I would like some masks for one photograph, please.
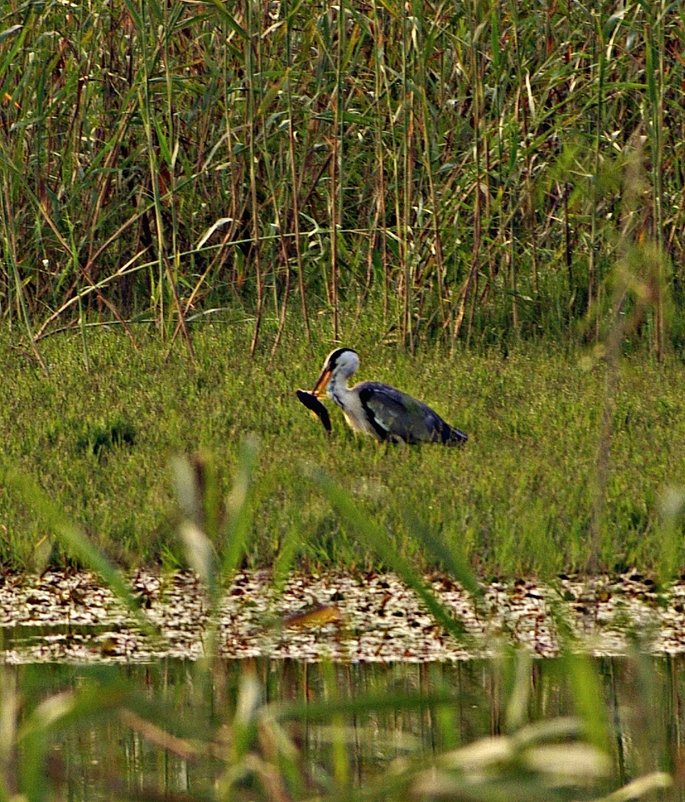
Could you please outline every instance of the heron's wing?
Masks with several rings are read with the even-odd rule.
[[[402,441],[413,443],[445,440],[442,430],[451,428],[430,407],[405,393],[385,384],[374,382],[364,382],[353,388],[358,392],[360,401],[374,429],[381,440]]]

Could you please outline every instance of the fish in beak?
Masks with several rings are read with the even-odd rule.
[[[297,389],[296,394],[301,403],[315,415],[321,422],[326,432],[330,434],[332,428],[329,414],[327,408],[318,399],[313,393],[302,389]]]

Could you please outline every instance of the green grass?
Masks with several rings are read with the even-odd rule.
[[[609,570],[635,565],[644,570],[660,570],[667,554],[669,574],[685,565],[678,512],[662,522],[659,512],[663,493],[685,487],[685,404],[682,363],[670,359],[661,365],[638,353],[622,359],[611,436],[600,445],[608,366],[590,352],[529,343],[508,351],[425,348],[414,357],[352,331],[346,342],[360,350],[361,376],[390,382],[424,400],[471,435],[465,449],[384,447],[349,432],[340,413],[330,402],[334,430],[330,440],[293,394],[296,387],[312,385],[329,346],[322,337],[320,347],[309,349],[297,330],[288,330],[274,361],[259,352],[253,361],[245,357],[251,334],[249,326],[204,325],[193,331],[195,361],[181,343],[164,351],[154,333],[143,327],[135,331],[137,349],[123,333],[107,328],[49,338],[40,345],[49,376],[5,334],[0,345],[5,400],[0,410],[4,464],[35,478],[56,507],[82,526],[94,544],[122,565],[184,562],[176,528],[180,517],[170,465],[174,456],[204,451],[217,472],[220,500],[229,494],[244,437],[253,432],[258,441],[246,559],[252,565],[290,564],[358,568],[382,565],[382,557],[360,547],[356,533],[342,523],[312,478],[312,471],[324,469],[387,534],[389,548],[425,567],[430,565],[416,533],[422,526],[482,576],[519,573],[551,574],[592,565]],[[40,568],[48,559],[64,561],[45,522],[15,494],[0,490],[0,561],[15,568]],[[598,475],[598,452],[609,447],[608,469]],[[225,526],[209,533],[222,544]]]

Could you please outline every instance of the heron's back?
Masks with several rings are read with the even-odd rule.
[[[367,381],[359,384],[353,388],[373,428],[375,436],[380,440],[401,441],[411,444],[426,442],[437,442],[449,446],[459,445],[467,440],[467,435],[446,422],[428,405],[393,387],[379,382]]]

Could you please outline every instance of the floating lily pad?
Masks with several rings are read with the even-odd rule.
[[[560,650],[556,627],[562,619],[578,643],[593,655],[621,655],[636,641],[653,654],[685,654],[685,621],[682,612],[685,595],[685,581],[677,582],[658,595],[647,582],[634,580],[628,575],[557,579],[551,586],[527,579],[524,584],[503,580],[484,583],[478,611],[467,591],[444,575],[434,574],[423,578],[443,606],[462,623],[470,638],[468,646],[448,635],[422,605],[416,595],[393,574],[329,572],[316,577],[294,572],[280,591],[274,590],[270,571],[242,571],[236,574],[213,618],[218,628],[216,644],[222,658],[263,657],[360,662],[448,662],[493,656],[503,644],[519,645],[539,656],[557,656]],[[130,577],[131,592],[146,599],[144,610],[159,638],[145,636],[115,597],[91,573],[50,571],[40,575],[0,574],[0,664],[55,661],[80,662],[137,662],[169,657],[197,659],[203,655],[210,618],[209,601],[197,576],[189,571],[168,575],[140,570]]]

